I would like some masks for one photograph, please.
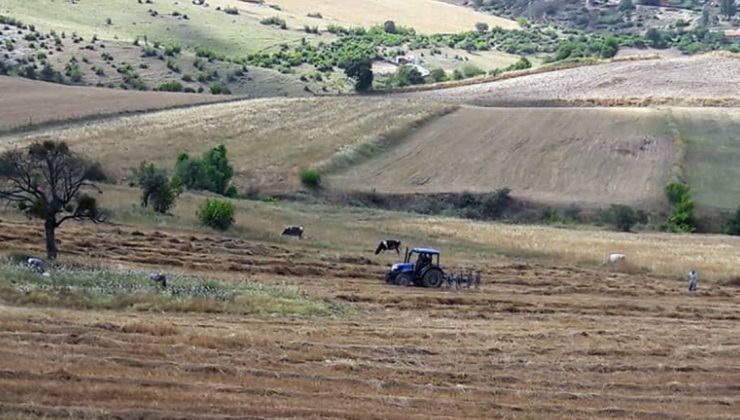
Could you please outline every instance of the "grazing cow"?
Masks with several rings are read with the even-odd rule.
[[[621,262],[626,260],[626,256],[625,254],[617,253],[612,253],[607,256],[606,263],[616,263]]]
[[[45,263],[42,259],[34,258],[28,258],[27,263],[27,265],[30,269],[38,274],[42,274],[46,272],[45,267]]]
[[[295,236],[299,238],[301,240],[304,232],[304,228],[301,226],[286,226],[282,232],[282,236]]]
[[[401,241],[397,240],[382,240],[379,244],[375,252],[375,256],[387,250],[395,250],[399,255],[400,253]]]
[[[149,279],[154,282],[159,284],[162,288],[166,288],[167,286],[167,281],[166,277],[163,273],[157,272],[153,272],[149,274]]]

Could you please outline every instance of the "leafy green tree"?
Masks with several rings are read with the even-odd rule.
[[[40,219],[44,221],[45,240],[47,257],[51,260],[56,259],[58,252],[55,237],[56,229],[69,220],[89,220],[95,222],[103,222],[103,213],[99,208],[95,198],[83,191],[90,188],[100,193],[100,189],[87,178],[90,162],[70,150],[65,142],[46,141],[42,143],[34,143],[27,148],[10,150],[0,155],[0,200],[16,207],[30,218]]]
[[[489,26],[487,23],[483,22],[477,22],[475,25],[476,30],[480,33],[485,33],[489,31]]]
[[[674,182],[669,184],[665,188],[665,193],[668,200],[674,208],[673,213],[668,218],[663,226],[664,230],[675,232],[682,232],[686,233],[696,231],[697,223],[694,211],[695,207],[694,203],[690,195],[690,189],[688,185],[681,183]]]
[[[614,57],[617,53],[619,49],[619,44],[616,38],[612,37],[607,37],[603,42],[601,47],[600,54],[602,58],[610,58]]]
[[[346,76],[354,80],[354,86],[356,91],[363,92],[371,89],[374,78],[372,70],[372,61],[368,59],[352,61],[348,64],[344,69]]]
[[[178,183],[191,190],[203,190],[212,192],[223,195],[227,194],[229,187],[229,183],[233,175],[233,169],[229,163],[227,156],[227,151],[224,145],[220,145],[215,148],[208,151],[203,155],[201,159],[193,159],[186,153],[181,154],[178,158],[175,168],[175,178]]]
[[[153,209],[157,212],[164,214],[168,212],[174,205],[182,190],[178,180],[170,180],[167,175],[165,170],[156,168],[154,164],[149,164],[142,162],[139,167],[133,169],[134,177],[136,185],[142,190],[141,195],[141,207],[147,207],[151,204]]]

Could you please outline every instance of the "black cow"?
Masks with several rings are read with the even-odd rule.
[[[400,255],[401,241],[397,240],[382,240],[379,244],[375,252],[375,256],[387,250],[395,250]]]
[[[282,236],[295,236],[301,239],[304,232],[304,228],[301,226],[286,226],[282,232]]]

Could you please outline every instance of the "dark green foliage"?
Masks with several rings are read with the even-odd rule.
[[[175,169],[175,178],[185,187],[189,189],[210,191],[219,194],[224,195],[227,191],[231,179],[233,175],[233,169],[228,162],[227,151],[223,144],[203,154],[202,159],[193,159],[184,153],[179,156]]]
[[[278,26],[282,29],[288,29],[287,24],[285,20],[279,17],[275,16],[271,17],[265,18],[260,21],[261,24],[266,25]]]
[[[223,9],[225,13],[232,15],[237,15],[239,14],[239,10],[235,7],[226,7]]]
[[[419,71],[414,67],[409,65],[405,65],[398,68],[392,79],[392,85],[398,87],[402,87],[412,85],[423,84],[425,80],[424,79]]]
[[[472,64],[467,64],[462,68],[462,72],[465,77],[466,78],[470,78],[486,74],[486,72],[478,67]]]
[[[46,63],[43,67],[39,74],[40,78],[45,81],[59,83],[63,82],[63,77],[58,71],[54,70],[50,64]]]
[[[440,68],[436,68],[432,70],[431,71],[429,77],[430,81],[434,83],[446,81],[448,78],[446,73],[444,69]]]
[[[732,18],[737,12],[737,5],[735,0],[719,0],[720,9],[720,13],[724,15],[728,19]]]
[[[686,233],[695,231],[697,226],[697,221],[694,212],[695,205],[690,195],[690,190],[688,186],[684,184],[675,182],[667,185],[665,189],[665,193],[668,200],[674,208],[673,212],[668,218],[662,227],[666,231]]]
[[[105,182],[109,180],[109,177],[106,173],[102,166],[99,162],[88,161],[86,164],[86,171],[84,176],[86,180],[97,182]]]
[[[513,200],[510,195],[511,191],[509,188],[502,188],[486,195],[480,200],[481,215],[486,219],[496,219],[500,218],[513,202]]]
[[[173,57],[181,53],[181,47],[177,44],[170,44],[165,47],[164,53],[166,56],[170,56]]]
[[[724,228],[724,232],[729,235],[740,236],[740,206],[733,216],[729,218]]]
[[[395,22],[391,20],[387,20],[389,21],[384,22],[383,28],[386,33],[392,34],[396,34],[397,32],[397,28]]]
[[[315,188],[320,186],[321,182],[321,177],[320,173],[316,170],[312,169],[303,170],[300,174],[300,178],[302,183],[306,186]]]
[[[617,204],[613,204],[607,211],[602,214],[604,221],[610,223],[619,231],[628,232],[638,223],[647,223],[647,216],[644,212],[640,212],[627,205]]]
[[[184,89],[183,85],[178,81],[170,81],[163,83],[156,89],[160,91],[177,92],[182,92]]]
[[[563,210],[563,214],[564,218],[570,221],[576,222],[580,221],[581,214],[582,210],[581,207],[576,204],[570,204]]]
[[[168,212],[174,205],[177,198],[181,194],[181,189],[177,180],[170,180],[167,175],[165,170],[157,168],[153,164],[149,164],[142,162],[139,167],[133,169],[135,184],[142,190],[141,197],[141,207],[147,207],[151,204],[153,209],[157,212],[164,214]]]
[[[603,42],[601,47],[600,54],[602,58],[612,58],[618,53],[619,49],[619,45],[617,40],[613,37],[607,37]]]
[[[655,48],[664,48],[667,46],[661,32],[654,28],[651,28],[646,31],[645,37],[649,45]]]
[[[483,33],[488,32],[489,28],[489,26],[487,23],[483,22],[477,22],[475,25],[476,30],[481,33]]]
[[[227,201],[212,199],[207,199],[201,206],[197,212],[197,216],[202,225],[215,229],[222,230],[226,230],[232,226],[234,222],[234,215],[235,209],[232,203]]]
[[[222,82],[220,81],[216,81],[210,85],[210,90],[211,94],[217,95],[221,94],[226,95],[230,94],[231,92],[227,86]]]
[[[668,200],[670,204],[674,205],[678,205],[689,193],[689,189],[688,185],[682,183],[674,182],[668,184],[665,188],[665,193]]]
[[[346,75],[354,81],[355,90],[362,92],[369,90],[372,86],[374,76],[372,70],[372,62],[369,60],[359,60],[348,63],[344,70]]]

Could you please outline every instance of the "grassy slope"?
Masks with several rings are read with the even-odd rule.
[[[740,112],[736,109],[695,109],[687,110],[677,109],[672,111],[674,128],[680,133],[680,139],[686,146],[686,153],[684,165],[684,171],[688,182],[692,188],[692,193],[697,203],[702,206],[727,210],[736,209],[740,203],[740,185],[737,181],[740,177],[740,136]]]
[[[137,36],[147,36],[150,41],[175,42],[190,48],[204,46],[232,55],[241,55],[286,43],[298,42],[302,37],[313,38],[304,32],[280,30],[274,27],[262,25],[254,17],[245,15],[230,15],[211,7],[194,6],[189,0],[176,3],[156,1],[152,4],[140,4],[134,0],[126,1],[88,0],[72,4],[66,1],[40,0],[4,0],[0,6],[0,14],[7,14],[46,31],[53,29],[59,32],[76,33],[87,39],[97,34],[101,39],[119,39],[132,41]],[[175,11],[188,15],[188,20],[179,19],[171,15]],[[160,15],[154,17],[150,16],[148,9],[156,10]],[[106,25],[106,18],[112,19],[112,25]]]
[[[370,26],[380,24],[387,20],[394,20],[398,25],[410,26],[423,33],[448,33],[472,30],[477,22],[487,22],[491,27],[498,26],[508,29],[517,28],[517,23],[511,20],[477,12],[471,9],[445,4],[435,0],[373,0],[357,1],[335,0],[275,0],[267,3],[277,5],[283,10],[279,12],[266,5],[257,5],[236,0],[213,0],[213,4],[236,6],[248,12],[261,16],[271,16],[278,15],[302,28],[306,24],[323,28],[330,24],[338,24],[348,26]],[[321,13],[323,19],[313,19],[306,16],[310,13]]]
[[[738,177],[737,161],[740,154],[740,142],[733,136],[738,130],[740,111],[732,109],[693,109],[689,110],[548,108],[491,109],[464,108],[422,128],[393,150],[329,178],[330,185],[340,188],[365,191],[372,188],[387,192],[436,192],[487,191],[508,186],[520,197],[558,204],[575,202],[603,205],[619,202],[654,207],[663,205],[663,187],[670,179],[677,164],[684,167],[700,206],[733,209],[740,203],[740,189],[735,182],[727,182]],[[684,162],[680,162],[682,153],[675,141],[684,141],[687,145]]]
[[[225,144],[236,173],[236,183],[241,189],[251,185],[269,189],[291,189],[298,186],[298,171],[331,160],[332,156],[387,135],[395,138],[418,122],[450,110],[450,106],[424,102],[349,98],[320,99],[281,99],[248,101],[129,117],[65,129],[39,133],[17,138],[17,142],[52,136],[99,160],[119,180],[129,175],[128,169],[144,160],[153,161],[166,167],[174,165],[176,156],[183,151],[198,154],[219,144]]]

